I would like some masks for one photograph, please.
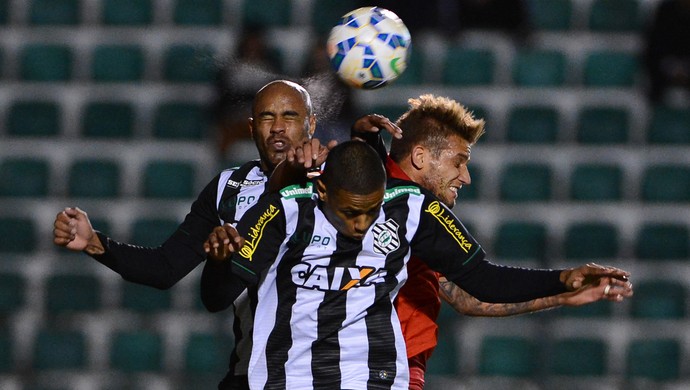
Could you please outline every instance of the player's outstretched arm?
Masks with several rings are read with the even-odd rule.
[[[593,283],[584,285],[577,290],[556,295],[517,303],[486,303],[478,300],[447,279],[441,277],[439,295],[457,311],[462,314],[472,316],[498,317],[509,316],[545,310],[562,306],[579,306],[603,300],[619,302],[633,295],[632,284],[628,281],[605,277],[598,279]]]
[[[202,272],[200,290],[202,303],[209,312],[217,312],[228,308],[246,287],[242,281],[232,273],[229,258],[244,245],[244,240],[233,226],[227,223],[214,229],[204,243],[204,250],[207,255],[207,259]]]
[[[87,213],[76,207],[69,207],[57,214],[54,223],[53,240],[54,244],[76,251],[85,251],[89,254],[95,255],[104,253],[105,250],[90,222]]]

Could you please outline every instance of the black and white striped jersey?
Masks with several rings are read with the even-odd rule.
[[[265,191],[268,181],[268,177],[261,170],[257,160],[248,172],[239,172],[242,168],[226,170],[220,173],[217,186],[216,201],[219,221],[221,225],[227,222],[236,225],[246,211],[254,205]],[[235,346],[231,360],[230,374],[239,375],[247,375],[247,371],[252,347],[253,312],[248,291],[246,289],[233,303],[234,322],[233,327]],[[241,177],[236,177],[238,172]]]
[[[237,228],[247,243],[232,260],[233,272],[249,284],[258,284],[258,303],[255,311],[253,345],[249,373],[250,388],[258,389],[408,389],[409,376],[405,346],[393,301],[399,289],[407,278],[406,263],[412,255],[419,256],[433,268],[451,279],[459,278],[484,259],[484,251],[454,215],[429,193],[410,182],[390,180],[381,212],[363,240],[354,240],[339,234],[323,214],[309,188],[288,187],[279,194],[267,195],[239,221]]]

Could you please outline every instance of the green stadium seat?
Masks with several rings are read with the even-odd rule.
[[[685,203],[690,202],[690,166],[664,165],[656,165],[646,168],[643,174],[641,197],[645,202],[662,202]]]
[[[528,0],[527,4],[528,8],[530,22],[534,29],[538,30],[557,31],[564,31],[570,29],[572,24],[572,20],[573,8],[571,0]]]
[[[568,338],[564,339],[555,340],[551,343],[549,351],[549,357],[547,365],[549,374],[559,376],[603,376],[607,374],[607,346],[603,340],[592,338]]]
[[[172,306],[172,295],[171,290],[161,290],[151,287],[127,282],[122,285],[122,298],[121,305],[124,309],[146,314],[169,310]]]
[[[566,230],[564,242],[564,256],[568,259],[610,259],[618,257],[619,247],[619,242],[618,231],[615,225],[609,223],[592,221],[590,222],[580,222],[569,225]]]
[[[174,24],[188,26],[216,26],[222,24],[223,6],[223,0],[176,0],[174,4],[173,17]]]
[[[37,230],[34,221],[28,218],[7,216],[5,217],[0,217],[0,235],[3,239],[0,242],[0,253],[26,254],[34,251],[37,247]]]
[[[408,51],[407,67],[399,78],[393,81],[394,85],[406,86],[409,85],[418,85],[424,83],[424,57],[423,52],[415,47]]]
[[[155,115],[154,136],[163,139],[201,140],[203,135],[210,126],[210,122],[211,114],[204,104],[177,102],[171,102],[160,105],[157,109]]]
[[[292,8],[290,0],[254,0],[243,2],[242,15],[242,22],[244,26],[248,26],[252,28],[260,28],[283,27],[288,26],[291,21]]]
[[[589,11],[588,28],[595,32],[634,32],[642,27],[640,11],[640,6],[638,0],[594,0]]]
[[[117,161],[105,160],[90,159],[75,161],[70,168],[68,175],[68,196],[73,197],[98,198],[113,198],[119,196],[120,192],[120,168]]]
[[[45,101],[17,101],[10,106],[6,125],[8,134],[17,137],[32,137],[55,136],[60,133],[61,112],[59,107],[55,102]]]
[[[454,376],[459,375],[459,350],[457,346],[455,331],[452,326],[452,321],[446,321],[441,324],[439,321],[442,331],[438,331],[438,343],[431,357],[427,363],[426,375],[447,376]],[[457,314],[454,315],[457,319]]]
[[[676,108],[664,106],[658,106],[653,108],[652,115],[649,122],[647,132],[647,142],[654,144],[690,144],[690,109]]]
[[[555,107],[547,106],[524,106],[512,108],[509,113],[508,122],[506,133],[506,138],[508,142],[517,143],[555,143],[558,137],[559,123],[559,114]]]
[[[101,307],[100,298],[101,293],[99,280],[95,276],[80,274],[52,274],[46,281],[45,305],[49,313],[56,314],[81,312],[98,310]]]
[[[541,163],[515,163],[504,168],[500,179],[500,199],[504,201],[513,202],[548,201],[551,196],[551,178],[552,174],[549,166]]]
[[[627,365],[626,370],[626,376],[629,378],[641,378],[653,380],[658,383],[665,382],[669,383],[679,378],[682,352],[681,346],[678,340],[667,338],[656,338],[654,339],[642,339],[632,340],[628,346],[626,361]]]
[[[104,233],[107,234],[112,231],[111,228],[111,223],[109,219],[107,218],[100,217],[96,217],[89,215],[89,219],[94,229]]]
[[[120,331],[115,333],[112,338],[112,343],[110,347],[110,367],[127,373],[140,372],[160,371],[162,369],[163,349],[163,343],[160,335],[147,330],[141,330],[137,331]]]
[[[45,197],[48,193],[48,186],[50,173],[50,169],[48,161],[38,158],[30,158],[9,158],[0,162],[0,197]]]
[[[617,51],[593,51],[588,54],[585,59],[584,70],[584,85],[590,87],[634,87],[636,80],[638,71],[640,67],[639,60],[636,53]]]
[[[611,165],[587,164],[582,164],[575,167],[571,174],[570,185],[570,198],[577,201],[592,202],[615,201],[623,199],[623,174],[622,170],[619,166]]]
[[[627,142],[629,138],[630,118],[628,111],[624,108],[612,107],[585,107],[578,113],[576,136],[578,143],[587,144],[618,144]]]
[[[638,259],[647,260],[683,260],[690,258],[690,243],[688,227],[686,224],[670,223],[650,223],[643,224],[637,234],[635,241],[635,255]]]
[[[21,80],[27,81],[44,82],[52,82],[67,81],[71,79],[72,75],[72,70],[73,56],[70,48],[66,45],[50,44],[36,44],[28,44],[20,49],[19,59],[20,65],[19,72]]]
[[[320,1],[314,2],[311,11],[311,24],[315,32],[316,33],[321,36],[327,36],[333,26],[335,26],[343,15],[359,7],[359,2],[355,0],[341,0],[339,1]]]
[[[153,5],[151,0],[102,0],[102,11],[101,20],[104,25],[122,25],[126,26],[141,25],[147,25],[153,23]]]
[[[122,102],[91,102],[86,105],[84,109],[82,129],[82,134],[84,137],[97,138],[127,138],[132,137],[135,119],[134,109],[130,103]]]
[[[41,329],[36,337],[34,347],[33,368],[39,370],[50,370],[85,369],[88,364],[88,356],[86,339],[82,333],[76,330],[67,330]]]
[[[485,49],[473,49],[459,46],[449,48],[446,55],[443,70],[443,83],[452,86],[483,86],[492,84],[494,80],[494,71],[496,59],[492,51]]]
[[[480,375],[489,376],[495,376],[527,378],[535,374],[537,368],[539,351],[537,343],[533,340],[526,338],[510,336],[485,336],[481,343],[479,361],[479,371]]]
[[[144,53],[142,47],[135,45],[101,45],[94,48],[91,67],[91,76],[94,81],[101,82],[128,82],[139,81],[142,79],[144,71]]]
[[[635,284],[635,298],[631,300],[631,317],[639,319],[684,319],[687,313],[687,293],[684,285],[680,282],[668,280],[643,280]]]
[[[26,283],[24,277],[16,273],[2,272],[0,275],[0,319],[5,315],[21,309],[25,302],[25,293]]]
[[[167,48],[164,53],[163,74],[164,80],[171,82],[190,83],[208,83],[213,81],[216,72],[215,51],[211,46],[176,44]]]
[[[561,86],[565,83],[566,75],[566,59],[565,54],[557,50],[537,49],[524,49],[518,51],[514,57],[512,69],[512,75],[514,84],[522,87],[552,87]]]
[[[494,252],[497,257],[508,260],[534,260],[542,262],[546,260],[547,233],[546,228],[543,224],[535,222],[517,221],[507,221],[500,224],[497,229],[495,237]]]
[[[612,316],[613,310],[613,302],[602,300],[590,304],[579,306],[566,306],[558,308],[557,313],[556,313],[559,317],[578,318],[608,318]]]
[[[0,0],[0,25],[4,25],[8,23],[9,17],[9,4],[11,0]]]
[[[14,347],[13,339],[9,331],[4,328],[0,328],[0,374],[4,374],[13,372],[15,368]]]
[[[137,219],[133,222],[131,240],[133,244],[149,247],[155,247],[162,244],[176,231],[180,221],[172,219],[156,218],[140,218],[142,219]]]
[[[221,374],[220,379],[227,370],[228,366],[227,361],[229,356],[229,352],[233,346],[232,338],[224,334],[205,332],[193,332],[188,337],[184,349],[184,365],[186,373],[197,374]]]
[[[181,161],[159,161],[149,162],[145,168],[143,188],[143,196],[147,198],[157,198],[170,199],[191,198],[194,194],[195,169],[192,163]]]
[[[29,23],[33,25],[75,25],[79,23],[80,19],[80,4],[79,0],[31,0],[29,7]]]

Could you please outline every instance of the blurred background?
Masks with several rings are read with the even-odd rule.
[[[200,189],[222,169],[257,156],[246,129],[249,103],[256,89],[270,79],[285,77],[304,82],[313,94],[319,118],[319,137],[347,139],[352,119],[373,111],[394,119],[406,109],[406,100],[427,92],[455,98],[487,121],[487,132],[472,152],[472,185],[462,188],[456,212],[496,262],[535,267],[564,267],[594,261],[631,270],[636,296],[621,304],[600,303],[576,309],[561,309],[500,320],[461,317],[445,306],[440,319],[440,344],[430,362],[427,389],[690,389],[690,262],[690,0],[384,0],[376,4],[395,11],[411,30],[413,45],[408,69],[396,83],[377,91],[349,91],[330,78],[323,42],[340,15],[367,3],[351,0],[0,0],[0,389],[213,389],[225,372],[232,344],[231,313],[207,314],[198,297],[199,268],[167,292],[131,284],[85,255],[72,253],[52,245],[53,217],[67,205],[85,209],[96,227],[118,240],[152,246],[162,243],[183,218]]]

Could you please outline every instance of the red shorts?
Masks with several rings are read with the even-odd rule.
[[[425,378],[426,364],[427,358],[425,352],[424,352],[408,358],[408,362],[410,377],[409,390],[424,390],[425,381],[424,376]]]

